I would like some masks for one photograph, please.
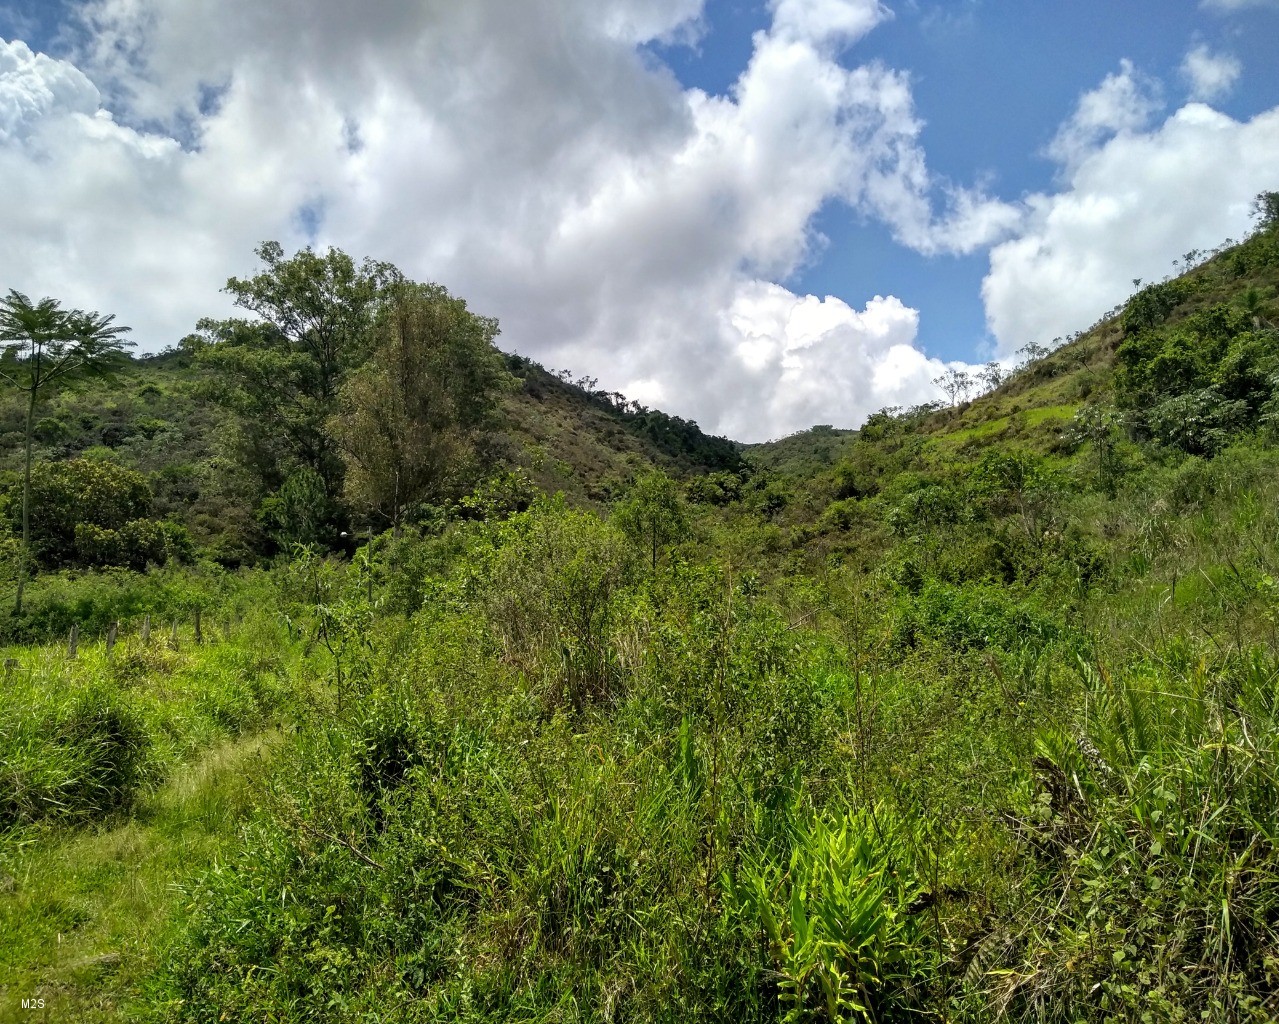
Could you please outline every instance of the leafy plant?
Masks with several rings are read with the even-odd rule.
[[[895,1019],[911,1007],[927,968],[927,958],[921,947],[922,930],[914,904],[924,890],[912,873],[907,852],[905,823],[881,806],[830,819],[816,817],[795,827],[788,859],[780,862],[767,857],[745,864],[729,890],[746,915],[757,919],[766,936],[777,975],[784,1020],[789,1022],[813,1019],[878,1021]]]

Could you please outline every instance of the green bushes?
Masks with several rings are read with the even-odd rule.
[[[971,586],[960,588],[930,582],[919,594],[900,603],[894,633],[896,643],[905,647],[925,642],[955,649],[997,647],[1012,651],[1025,642],[1046,643],[1062,635],[1060,626],[1044,615],[1010,600],[1001,590]]]
[[[378,1015],[409,1021],[548,1019],[823,1021],[992,1020],[1136,1020],[1151,1005],[1167,1019],[1264,1018],[1279,866],[1271,862],[1277,677],[1270,656],[1205,658],[1204,649],[1151,628],[1148,654],[1113,656],[1112,640],[1084,629],[1106,606],[1144,615],[1113,575],[1100,598],[1078,581],[1131,543],[1129,507],[1189,507],[1264,537],[1262,502],[1244,520],[1244,494],[1267,492],[1268,461],[1229,450],[1214,460],[1187,459],[1134,472],[1119,498],[1069,490],[1031,455],[989,457],[968,481],[905,489],[888,508],[914,495],[912,532],[894,542],[920,558],[918,586],[903,589],[836,570],[770,584],[711,563],[636,556],[605,521],[546,501],[501,522],[460,523],[434,539],[392,542],[365,568],[309,559],[288,571],[283,606],[297,635],[311,637],[337,608],[354,624],[340,706],[327,699],[280,761],[271,799],[229,860],[193,893],[194,918],[152,989],[173,1020],[280,1015],[316,1021]],[[981,561],[996,557],[976,537],[999,538],[1011,568],[1002,583],[975,582]],[[1236,563],[1248,600],[1263,600],[1260,568]],[[1070,672],[1080,655],[1114,662],[1106,673]],[[1213,615],[1230,616],[1224,569],[1205,582],[1224,590]],[[964,577],[941,579],[964,556],[974,562]],[[1104,513],[1123,525],[1081,529]],[[1150,558],[1169,544],[1151,534]]]
[[[77,660],[66,659],[63,649],[27,649],[4,681],[5,699],[0,705],[0,831],[47,819],[85,822],[129,807],[137,795],[167,775],[174,765],[219,736],[234,735],[258,725],[289,702],[290,686],[280,679],[277,666],[261,664],[267,638],[246,625],[243,639],[255,638],[255,664],[246,664],[234,643],[173,652],[157,633],[148,644],[133,636],[119,643],[108,661],[102,644],[83,643]],[[186,632],[182,642],[189,647],[193,638]]]
[[[620,537],[608,526],[592,516],[547,502],[509,520],[494,536],[499,545],[485,574],[483,606],[507,658],[544,682],[546,699],[553,706],[565,701],[580,712],[587,704],[614,700],[619,694],[625,669],[614,635],[621,591],[634,579],[634,563]]]
[[[151,739],[138,713],[117,693],[101,686],[74,693],[56,707],[11,707],[4,715],[0,746],[0,830],[49,816],[82,817],[105,813],[129,804],[146,777]]]
[[[1274,396],[1273,378],[1279,365],[1273,329],[1262,330],[1260,320],[1243,310],[1220,303],[1185,318],[1174,327],[1163,328],[1152,322],[1130,330],[1125,317],[1126,339],[1117,352],[1116,390],[1118,402],[1135,412],[1130,425],[1136,433],[1192,454],[1213,455],[1241,431],[1255,427]]]
[[[34,555],[45,567],[54,568],[70,565],[85,567],[122,566],[143,569],[149,564],[162,564],[172,558],[190,558],[191,544],[183,526],[152,519],[152,493],[142,474],[107,461],[74,459],[62,462],[40,464],[33,468],[31,486],[31,530]],[[16,484],[5,496],[6,513],[15,532],[21,529],[22,489]]]
[[[230,574],[212,565],[204,565],[195,570],[175,568],[138,573],[118,568],[92,572],[70,572],[42,575],[29,585],[22,616],[14,617],[10,608],[0,608],[0,643],[41,643],[65,636],[74,624],[85,636],[103,636],[115,621],[136,626],[149,614],[157,624],[177,619],[186,624],[197,610],[210,617],[215,611],[227,619],[252,606],[254,591],[262,588],[264,576],[252,573]]]
[[[1163,323],[1178,305],[1185,301],[1193,290],[1190,282],[1180,279],[1148,286],[1131,299],[1124,311],[1121,322],[1125,335],[1132,335],[1144,330],[1156,327]]]
[[[1279,906],[1279,784],[1275,756],[1279,749],[1279,667],[1272,653],[1255,650],[1213,663],[1194,652],[1184,670],[1171,674],[1157,668],[1117,678],[1102,670],[1084,669],[1088,714],[1077,740],[1063,730],[1046,732],[1018,816],[1040,868],[1032,877],[1034,913],[1007,930],[1007,969],[985,964],[991,975],[1008,978],[996,991],[996,1005],[1014,1017],[1029,1016],[1038,1006],[1071,1007],[1088,1020],[1272,1020],[1279,1009],[1279,931],[1275,924]]]

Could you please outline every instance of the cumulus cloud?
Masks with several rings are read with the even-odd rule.
[[[994,247],[983,291],[989,327],[1005,355],[1030,342],[1042,344],[1084,327],[1131,292],[1131,279],[1159,280],[1172,271],[1171,259],[1195,249],[1205,250],[1249,230],[1251,198],[1274,185],[1274,158],[1279,149],[1279,107],[1241,123],[1200,103],[1190,103],[1147,132],[1125,131],[1107,140],[1071,150],[1065,187],[1059,193],[1030,195],[1025,229],[1019,236]]]
[[[1201,44],[1188,52],[1181,66],[1181,74],[1190,87],[1192,99],[1207,101],[1219,99],[1229,93],[1242,73],[1242,64],[1238,59],[1228,54],[1215,54],[1205,45]]]
[[[317,148],[305,125],[290,125],[283,110],[255,131],[238,136],[238,148],[221,147],[204,154],[187,153],[173,137],[123,125],[101,108],[97,88],[73,65],[33,53],[24,43],[0,41],[0,178],[5,184],[5,201],[0,207],[0,280],[35,296],[53,294],[70,304],[106,310],[139,329],[140,339],[155,349],[191,331],[198,311],[219,312],[229,308],[217,293],[231,271],[243,265],[245,253],[266,234],[297,240],[289,225],[291,212],[309,194],[305,182],[260,173],[267,145],[275,161],[307,163]]]
[[[311,241],[394,261],[415,278],[439,281],[503,323],[504,345],[752,441],[824,421],[848,423],[883,405],[936,397],[928,379],[941,370],[912,347],[918,316],[892,297],[871,299],[860,312],[836,300],[792,295],[783,283],[819,249],[812,218],[831,199],[886,222],[899,240],[923,252],[968,252],[1007,235],[1021,216],[1017,209],[929,174],[907,76],[877,64],[847,67],[842,55],[889,14],[877,0],[774,0],[771,28],[756,34],[750,62],[725,96],[686,88],[642,50],[644,43],[689,37],[701,30],[701,0],[527,0],[513,17],[510,0],[352,5],[341,0],[228,0],[216,8],[190,0],[93,0],[83,10],[87,44],[65,61],[34,54],[21,43],[0,44],[0,169],[10,200],[0,208],[0,281],[119,314],[145,348],[171,343],[226,304],[216,291],[227,276],[252,271],[251,247],[265,237],[296,247]],[[806,310],[825,310],[816,334]]]
[[[891,16],[889,11],[876,0],[772,0],[773,19],[772,34],[779,39],[838,46],[848,44],[863,36],[882,21]]]
[[[747,384],[757,397],[755,408],[734,410],[727,423],[736,437],[756,433],[758,421],[780,424],[813,424],[821,421],[858,422],[871,412],[889,405],[910,405],[939,393],[931,382],[950,365],[973,372],[977,367],[926,358],[913,344],[920,314],[894,297],[875,296],[859,312],[837,297],[798,296],[778,285],[758,280],[738,289],[731,306],[721,315],[721,332],[726,345],[733,347]]]
[[[34,52],[22,42],[0,47],[0,141],[11,142],[22,139],[46,115],[54,111],[92,115],[98,110],[100,99],[98,91],[89,79],[74,67]]]
[[[1120,71],[1106,77],[1096,89],[1083,94],[1073,114],[1059,129],[1046,152],[1070,171],[1091,154],[1098,144],[1113,136],[1139,131],[1147,126],[1162,104],[1158,82],[1139,73],[1130,60],[1121,61]]]

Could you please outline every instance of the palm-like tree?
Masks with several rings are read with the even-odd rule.
[[[34,304],[27,296],[12,289],[0,304],[0,379],[26,395],[27,403],[25,426],[21,556],[14,615],[21,615],[23,594],[30,563],[30,491],[34,418],[38,401],[62,381],[78,376],[109,371],[131,343],[122,337],[131,329],[114,323],[114,316],[78,310],[63,310],[57,299],[45,298]]]

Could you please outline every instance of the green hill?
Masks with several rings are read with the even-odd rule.
[[[142,474],[153,496],[153,515],[183,525],[199,553],[231,566],[252,562],[271,550],[256,518],[255,495],[234,460],[234,415],[212,399],[214,373],[182,350],[126,360],[112,379],[87,381],[42,403],[35,429],[37,462],[88,459],[118,465]],[[579,503],[607,502],[637,476],[656,466],[682,477],[743,468],[737,444],[707,435],[694,423],[602,393],[515,355],[505,359],[518,384],[504,399],[491,439],[491,471],[504,467],[525,471],[538,489],[563,492]],[[9,390],[0,394],[0,481],[9,491],[9,523],[16,526],[18,503],[14,489],[20,477],[25,409],[21,396]]]

